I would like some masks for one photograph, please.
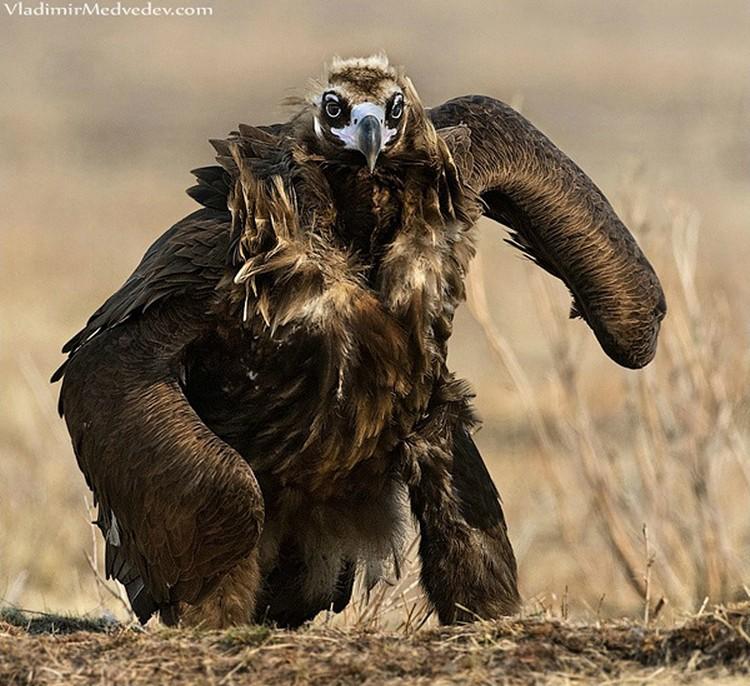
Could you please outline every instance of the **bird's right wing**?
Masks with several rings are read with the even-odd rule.
[[[91,318],[86,327],[65,346],[71,357],[55,376],[64,377],[60,400],[78,461],[100,507],[100,522],[107,540],[107,572],[125,583],[133,606],[143,621],[158,608],[166,613],[181,602],[196,603],[213,589],[227,572],[255,548],[264,518],[263,498],[252,470],[242,457],[209,429],[191,407],[183,391],[185,360],[191,345],[211,328],[211,302],[215,288],[224,273],[230,226],[229,213],[208,209],[194,213],[171,229],[152,246],[132,276]]]
[[[184,295],[208,297],[223,274],[229,242],[230,216],[225,206],[224,212],[213,209],[203,209],[195,212],[171,227],[150,246],[140,263],[124,284],[93,313],[84,327],[64,345],[62,351],[72,357],[89,341],[97,335],[145,312],[157,303]],[[53,383],[63,377],[67,361],[52,376]],[[206,187],[202,184],[193,188]]]

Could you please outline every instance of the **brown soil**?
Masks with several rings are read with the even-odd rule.
[[[106,622],[50,616],[33,617],[6,612],[0,626],[0,684],[133,684],[277,684],[300,683],[322,684],[533,683],[747,683],[750,666],[750,604],[718,609],[673,628],[648,628],[631,622],[603,622],[588,626],[548,619],[507,620],[401,634],[314,627],[296,632],[274,631],[254,626],[219,632],[176,630],[140,630],[130,627],[107,626]]]

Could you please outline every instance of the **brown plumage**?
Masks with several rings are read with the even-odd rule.
[[[199,183],[187,192],[205,207],[173,226],[149,249],[134,273],[64,348],[70,357],[54,378],[64,377],[60,400],[79,463],[99,506],[99,525],[106,539],[107,574],[122,582],[141,621],[158,611],[164,620],[216,626],[262,620],[295,627],[325,608],[342,609],[349,601],[357,568],[371,585],[398,560],[409,510],[419,526],[423,587],[443,622],[509,614],[518,607],[515,562],[497,492],[470,435],[475,422],[469,389],[445,365],[454,312],[464,297],[464,277],[474,250],[474,223],[484,214],[510,227],[512,243],[565,283],[574,297],[574,313],[584,318],[609,356],[624,366],[639,368],[652,359],[665,304],[658,279],[633,239],[594,184],[542,134],[506,105],[487,97],[464,96],[427,112],[404,74],[379,57],[335,62],[326,78],[287,124],[258,128],[242,126],[225,140],[213,141],[220,165],[194,170]]]

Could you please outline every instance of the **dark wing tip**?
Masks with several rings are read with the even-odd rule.
[[[627,368],[636,370],[644,367],[652,361],[656,354],[658,338],[661,327],[661,323],[666,315],[667,309],[666,300],[659,286],[654,299],[654,306],[645,305],[643,318],[639,321],[629,323],[625,318],[622,322],[622,326],[608,330],[595,326],[594,331],[603,349],[609,357],[622,366]]]
[[[666,299],[657,275],[644,257],[641,273],[632,276],[630,283],[620,281],[620,288],[614,287],[608,297],[599,299],[593,298],[585,299],[577,310],[592,329],[603,350],[612,360],[629,369],[640,369],[650,363],[655,356],[660,329],[667,312]]]
[[[527,120],[504,103],[485,96],[468,96],[452,100],[430,111],[434,125],[441,129],[459,124],[467,125],[471,131],[471,153],[474,163],[469,169],[468,181],[482,197],[484,214],[511,229],[511,243],[523,251],[541,267],[562,280],[574,295],[574,314],[580,314],[592,329],[605,352],[618,364],[635,369],[645,366],[654,357],[660,325],[666,311],[664,296],[656,274],[629,231],[617,216],[604,194],[578,166]]]

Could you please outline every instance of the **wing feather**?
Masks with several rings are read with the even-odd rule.
[[[218,212],[208,208],[191,214],[168,230],[151,245],[133,273],[126,281],[89,319],[86,325],[63,346],[63,352],[73,356],[83,345],[102,332],[123,323],[134,315],[143,313],[157,303],[172,297],[189,294],[200,297],[207,297],[213,290],[223,274],[229,242],[230,216],[228,212]],[[52,382],[59,380],[65,372],[67,361],[52,375]]]
[[[621,365],[634,368],[646,365],[653,357],[661,321],[666,313],[664,294],[654,270],[603,194],[579,167],[522,116],[503,103],[485,96],[464,96],[450,101],[428,112],[438,130],[461,127],[469,131],[468,152],[466,135],[446,137],[463,181],[482,197],[484,215],[509,227],[511,243],[544,269],[564,281],[573,296],[573,314],[580,314],[593,330],[606,353]]]
[[[66,422],[76,448],[76,458],[110,526],[115,517],[118,530],[117,542],[108,537],[107,572],[127,585],[141,579],[145,590],[155,606],[166,609],[181,602],[196,603],[210,591],[231,568],[251,552],[259,537],[263,520],[263,498],[251,469],[241,456],[208,429],[189,404],[179,384],[181,359],[187,346],[201,332],[196,327],[204,310],[184,299],[132,319],[129,324],[104,331],[80,348],[70,360],[62,386]]]
[[[259,537],[264,516],[263,499],[254,474],[245,459],[207,428],[187,401],[181,385],[188,348],[212,326],[211,314],[216,288],[225,274],[231,215],[209,208],[196,212],[171,228],[151,246],[127,282],[94,313],[84,328],[64,346],[70,357],[54,376],[63,379],[60,401],[79,465],[101,510],[98,523],[106,539],[106,571],[124,584],[134,610],[143,622],[158,608],[164,617],[175,618],[177,604],[199,602],[235,564],[252,551]]]

